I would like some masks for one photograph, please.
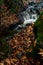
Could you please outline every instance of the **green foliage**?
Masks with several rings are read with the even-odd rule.
[[[42,17],[43,13],[42,11],[39,17],[35,23],[34,29],[35,33],[34,31],[37,41],[35,48],[34,46],[31,47],[32,51],[30,52],[26,52],[26,56],[28,57],[32,57],[31,58],[36,60],[37,59],[38,60],[42,57],[38,54],[41,47],[42,49],[43,47],[43,21]]]
[[[23,4],[22,0],[8,0],[10,1],[6,1],[6,3],[9,8],[10,12],[13,12],[11,13],[16,12],[17,13],[19,9],[23,8]]]
[[[37,28],[36,37],[36,38],[39,43],[42,42],[43,42],[43,19],[41,19],[41,18],[43,14],[43,12],[42,12],[39,17],[35,23],[35,27]]]
[[[5,0],[0,0],[0,5],[1,5],[5,3]]]
[[[9,45],[6,41],[5,39],[1,39],[0,37],[0,59],[2,59],[6,57],[9,51],[10,50]]]
[[[39,48],[37,47],[31,46],[33,47],[29,46],[33,49],[32,50],[31,52],[26,52],[26,56],[28,57],[32,57],[31,58],[36,60],[37,59],[39,58],[38,51],[39,53]]]
[[[3,4],[7,5],[7,6],[11,13],[15,13],[13,12],[17,13],[18,11],[19,10],[23,8],[23,4],[22,0],[0,0],[0,5],[4,5]]]

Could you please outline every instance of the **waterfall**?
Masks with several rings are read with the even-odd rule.
[[[24,21],[23,26],[26,26],[24,25],[29,24],[35,22],[37,18],[37,14],[29,14],[29,13],[25,11],[24,13],[23,11],[23,17]]]

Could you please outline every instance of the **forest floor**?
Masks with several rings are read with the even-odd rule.
[[[24,28],[20,31],[22,32],[20,32],[15,35],[15,34],[12,36],[13,37],[6,41],[7,43],[8,45],[9,43],[9,54],[8,52],[7,57],[2,60],[0,58],[0,65],[43,65],[43,61],[41,60],[40,62],[40,55],[38,60],[38,56],[37,59],[30,58],[32,57],[30,56],[29,55],[28,57],[27,52],[30,53],[31,56],[31,51],[32,52],[33,52],[33,48],[32,50],[33,46],[35,49],[36,44],[35,35],[33,31],[34,26],[35,25],[31,24],[29,25],[28,25]],[[1,22],[0,31],[4,33],[3,31],[5,28],[6,26],[7,27],[12,24],[15,23],[17,23],[19,19],[15,16],[17,15],[15,14],[8,15],[9,11],[6,12],[6,10],[7,10],[5,6],[3,4],[2,9],[5,8],[5,12],[3,13],[2,11],[1,18]],[[43,49],[41,49],[39,50],[43,52]],[[34,56],[35,58],[35,54],[32,54]],[[1,32],[0,35],[1,37]],[[5,27],[3,27],[4,25]],[[11,46],[11,50],[10,48]],[[0,45],[0,47],[1,47],[1,46]],[[3,56],[3,53],[2,54]]]

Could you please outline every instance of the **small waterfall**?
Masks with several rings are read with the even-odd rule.
[[[23,28],[25,25],[24,24],[28,22],[26,21],[30,19],[29,13],[25,11],[23,14],[23,18],[25,22],[23,24]]]
[[[25,11],[25,12],[22,13],[24,21],[23,26],[23,27],[27,24],[29,24],[35,22],[37,18],[37,14],[32,14]]]
[[[25,11],[23,15],[24,21],[30,19],[29,13]]]

